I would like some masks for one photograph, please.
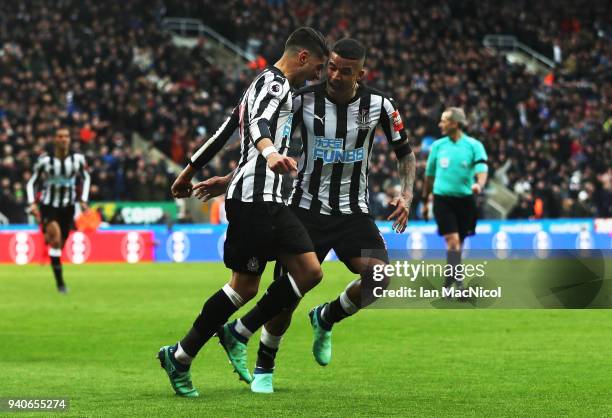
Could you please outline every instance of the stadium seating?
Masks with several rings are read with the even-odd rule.
[[[230,71],[208,62],[203,40],[190,50],[176,47],[159,27],[163,16],[187,16],[199,18],[241,46],[263,45],[258,52],[270,63],[281,54],[283,40],[292,29],[303,24],[315,25],[333,40],[346,36],[354,36],[368,45],[368,83],[394,96],[403,108],[403,116],[418,159],[418,176],[421,180],[428,146],[440,134],[436,124],[445,105],[465,106],[470,122],[469,134],[482,140],[489,154],[491,175],[521,196],[510,217],[523,218],[612,216],[612,97],[611,72],[612,54],[609,5],[604,1],[584,2],[552,1],[497,4],[470,1],[344,2],[257,1],[258,7],[242,8],[243,1],[219,2],[208,0],[198,2],[126,0],[102,5],[91,0],[65,1],[42,0],[25,2],[1,2],[0,11],[0,204],[10,222],[24,222],[24,186],[36,157],[48,147],[56,120],[69,120],[74,131],[75,149],[85,153],[92,169],[92,200],[168,200],[172,176],[163,162],[155,162],[130,147],[132,133],[137,133],[182,165],[204,137],[214,131],[250,79],[250,70]],[[487,33],[510,33],[559,63],[546,80],[510,63],[481,46]],[[371,166],[371,205],[377,218],[384,218],[396,175],[394,158],[381,135]],[[201,174],[205,177],[229,171],[236,160],[237,143]],[[411,217],[419,217],[420,179],[416,184]]]

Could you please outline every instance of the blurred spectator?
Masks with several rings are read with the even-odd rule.
[[[226,215],[225,208],[225,200],[223,196],[220,196],[212,200],[210,207],[210,224],[227,224],[228,222]]]
[[[498,168],[504,184],[522,196],[513,217],[611,216],[612,116],[612,11],[604,0],[483,2],[447,0],[373,1],[228,1],[128,0],[99,4],[92,0],[27,0],[0,3],[0,174],[2,213],[10,211],[12,219],[23,219],[21,193],[37,157],[51,144],[53,128],[61,120],[72,124],[75,151],[84,152],[92,169],[91,200],[148,200],[169,199],[168,188],[173,178],[164,163],[152,161],[129,146],[132,133],[137,133],[182,166],[203,140],[213,133],[259,66],[274,62],[283,50],[282,40],[299,25],[315,25],[333,41],[348,35],[357,38],[369,47],[367,83],[397,98],[418,159],[418,178],[422,178],[423,163],[433,139],[441,136],[436,125],[444,106],[464,106],[474,136],[480,139],[488,151],[492,176]],[[173,45],[171,36],[160,29],[162,17],[197,17],[258,57],[252,68],[220,68],[209,60],[206,41],[201,38],[191,50]],[[545,78],[528,73],[523,66],[511,64],[482,46],[482,38],[489,33],[514,34],[524,43],[561,63]],[[377,219],[386,216],[383,202],[374,198],[384,192],[381,181],[396,174],[396,160],[382,136],[378,135],[369,169],[372,210]],[[235,140],[202,173],[202,177],[225,174],[235,168],[240,146]],[[418,217],[418,200],[414,200],[410,217]],[[415,199],[422,193],[417,182],[414,193]]]

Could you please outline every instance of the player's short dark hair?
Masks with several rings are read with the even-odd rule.
[[[54,120],[52,125],[53,127],[53,131],[56,132],[60,130],[66,129],[70,132],[72,129],[74,125],[74,121],[72,120],[68,117],[63,117]]]
[[[346,59],[355,60],[365,60],[366,54],[366,50],[364,45],[360,42],[355,39],[351,38],[345,38],[336,42],[332,48],[332,52],[336,53],[341,57]]]
[[[55,126],[54,125],[53,131],[54,135],[57,135],[60,130],[67,130],[70,136],[72,137],[72,129],[70,125],[66,123],[60,123]]]
[[[301,49],[305,49],[321,58],[329,56],[329,48],[326,40],[322,33],[310,27],[300,27],[290,34],[285,45],[285,50],[297,51]]]

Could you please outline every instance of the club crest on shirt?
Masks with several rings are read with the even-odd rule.
[[[259,268],[259,260],[255,257],[253,257],[249,259],[247,263],[247,270],[251,272],[257,272]]]
[[[359,130],[367,130],[370,128],[370,124],[369,111],[364,109],[359,111],[359,113],[357,117],[357,125]]]

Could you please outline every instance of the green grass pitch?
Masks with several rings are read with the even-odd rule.
[[[0,266],[0,397],[31,398],[69,397],[71,410],[62,416],[506,416],[603,416],[612,414],[610,352],[612,337],[612,312],[608,310],[365,310],[335,327],[333,361],[325,369],[317,365],[311,355],[311,335],[306,313],[311,306],[335,297],[353,277],[340,263],[324,263],[325,281],[305,297],[284,340],[278,356],[274,395],[253,395],[246,384],[238,381],[215,338],[205,347],[192,368],[194,383],[202,395],[197,399],[176,398],[155,356],[159,346],[175,342],[187,331],[206,298],[227,281],[229,273],[221,263],[192,264],[97,264],[65,267],[65,278],[71,292],[66,296],[56,293],[49,266]],[[249,344],[249,362],[254,363],[258,337]],[[269,272],[261,284],[268,287]]]

